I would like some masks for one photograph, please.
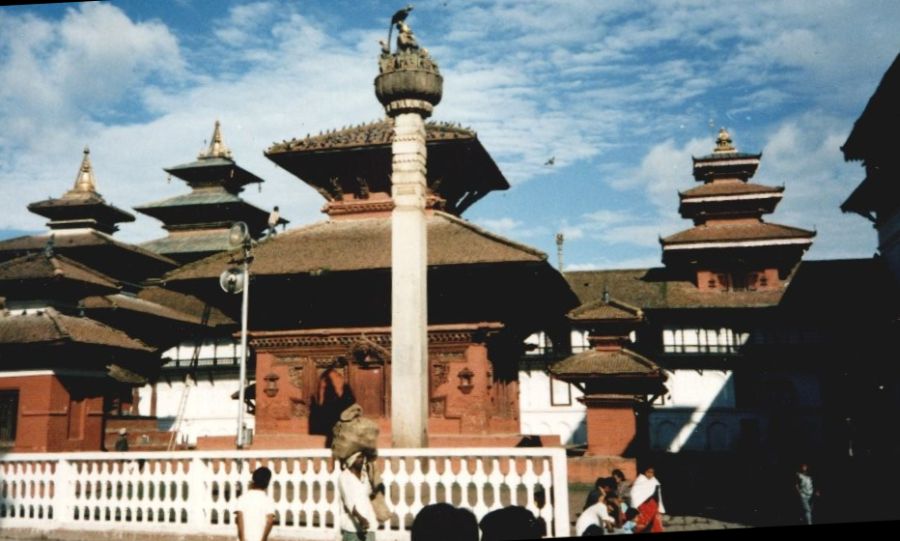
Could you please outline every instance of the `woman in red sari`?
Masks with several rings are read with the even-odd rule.
[[[651,466],[644,469],[643,473],[638,476],[634,482],[631,491],[631,503],[639,512],[636,522],[635,533],[649,532],[656,533],[663,531],[661,516],[665,511],[662,499],[660,482],[655,476],[655,469]]]

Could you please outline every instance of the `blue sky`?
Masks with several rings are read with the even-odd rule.
[[[437,0],[417,2],[409,21],[418,38],[438,61],[445,81],[444,97],[433,117],[473,127],[514,187],[486,197],[463,216],[497,233],[541,249],[556,262],[555,232],[565,233],[565,269],[644,267],[661,263],[658,238],[691,226],[677,215],[677,191],[693,187],[690,156],[709,153],[720,125],[729,129],[739,150],[764,154],[755,182],[786,186],[784,200],[768,221],[818,230],[807,259],[872,256],[876,249],[875,230],[860,216],[842,214],[838,207],[864,175],[859,163],[844,163],[839,149],[882,76],[900,50],[900,2],[885,0],[759,2],[574,0],[570,1]],[[266,209],[277,204],[295,227],[323,219],[320,195],[261,155],[270,143],[383,117],[371,83],[377,72],[378,39],[384,39],[392,12],[403,5],[364,0],[323,2],[281,1],[130,1],[0,7],[0,237],[44,230],[44,218],[26,212],[27,203],[61,195],[72,186],[84,146],[89,144],[101,194],[122,209],[188,191],[176,178],[169,183],[162,168],[194,160],[218,119],[238,163],[266,180],[261,192],[251,187],[244,198]],[[165,235],[158,221],[141,216],[116,236],[138,243]]]

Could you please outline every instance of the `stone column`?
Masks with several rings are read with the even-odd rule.
[[[427,237],[425,210],[426,184],[426,137],[424,121],[441,98],[442,80],[437,67],[425,49],[419,48],[402,15],[396,23],[400,33],[396,53],[384,48],[379,63],[380,74],[375,79],[376,95],[394,122],[392,148],[392,194],[395,207],[392,214],[392,288],[391,421],[392,443],[394,447],[426,447],[429,391],[427,328]]]
[[[424,119],[417,111],[395,115],[392,168],[392,194],[395,206],[392,215],[392,394],[391,400],[392,440],[395,447],[427,447],[428,391],[427,296],[427,237],[425,213],[426,179],[426,153]]]

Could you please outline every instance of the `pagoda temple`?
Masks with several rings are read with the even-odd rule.
[[[28,209],[50,219],[48,233],[0,241],[0,372],[3,409],[0,445],[26,451],[103,450],[111,417],[127,412],[134,399],[134,388],[158,376],[160,365],[159,348],[173,344],[182,336],[223,322],[217,314],[201,317],[203,305],[193,298],[156,287],[144,288],[145,281],[177,266],[174,260],[113,239],[117,223],[134,220],[134,216],[107,203],[100,194],[87,148],[73,187],[60,198],[29,204]]]
[[[187,263],[228,249],[228,233],[231,226],[240,220],[246,223],[253,238],[259,238],[268,228],[269,213],[243,200],[239,195],[249,183],[262,184],[263,180],[240,166],[233,160],[231,151],[224,145],[220,124],[217,120],[208,149],[200,153],[195,161],[164,169],[168,173],[186,182],[193,189],[190,193],[135,207],[136,211],[161,220],[169,233],[166,237],[141,244],[143,248],[172,258],[180,263]],[[275,225],[285,226],[289,221],[279,216]]]
[[[661,239],[664,263],[669,267],[679,267],[695,278],[698,289],[706,291],[777,289],[812,243],[813,231],[764,222],[761,215],[772,213],[782,197],[783,187],[772,187],[749,182],[757,170],[761,155],[738,152],[724,127],[718,135],[715,149],[712,154],[693,159],[693,177],[703,185],[680,193],[680,215],[694,221],[695,227]]]
[[[310,413],[321,375],[328,367],[341,371],[367,415],[380,419],[384,441],[390,442],[390,345],[391,195],[391,123],[389,119],[272,145],[265,155],[318,191],[324,198],[325,221],[288,231],[254,247],[250,319],[251,341],[256,361],[256,402],[254,446],[322,445],[323,436],[308,436]],[[517,365],[524,337],[575,307],[575,300],[561,275],[550,266],[544,253],[490,233],[458,217],[460,213],[489,192],[509,186],[473,131],[449,124],[426,123],[428,187],[426,217],[428,241],[428,308],[430,445],[513,444],[519,440]],[[221,293],[217,277],[227,266],[231,254],[221,254],[184,266],[163,277],[167,288],[201,297],[231,315],[239,313],[239,298]]]
[[[97,190],[97,181],[90,159],[90,151],[86,146],[73,188],[60,197],[28,204],[28,211],[51,219],[47,224],[50,230],[46,234],[18,237],[0,242],[0,262],[43,250],[50,241],[55,251],[122,282],[128,291],[137,291],[140,284],[148,278],[158,276],[176,267],[177,263],[169,258],[139,247],[118,241],[112,237],[119,223],[135,221],[133,215],[107,203]]]
[[[567,316],[574,326],[588,329],[588,341],[591,347],[553,364],[548,370],[557,379],[575,384],[584,394],[579,400],[586,406],[587,455],[607,457],[608,461],[633,476],[638,472],[634,461],[623,458],[626,454],[634,455],[634,447],[646,446],[646,422],[638,427],[638,420],[644,421],[651,402],[666,391],[664,384],[666,376],[656,363],[631,349],[630,334],[643,323],[644,315],[641,309],[611,298],[607,290],[600,299],[585,304],[569,312]]]

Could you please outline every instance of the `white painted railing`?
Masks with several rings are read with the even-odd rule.
[[[248,487],[252,470],[263,465],[273,470],[269,491],[276,504],[277,520],[272,537],[314,539],[337,539],[341,506],[336,490],[338,473],[326,449],[286,451],[251,451],[6,454],[0,456],[0,533],[8,529],[146,532],[232,536],[236,533],[230,511],[233,500]],[[381,449],[379,462],[394,517],[380,528],[378,540],[405,539],[414,516],[428,503],[445,502],[471,509],[479,520],[489,511],[511,505],[523,505],[546,521],[549,536],[567,536],[569,528],[566,458],[562,448],[469,448],[461,449]],[[546,504],[538,509],[533,494],[539,484],[546,490]]]

